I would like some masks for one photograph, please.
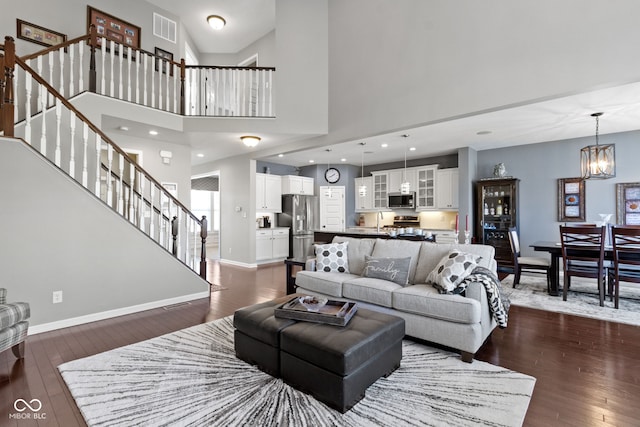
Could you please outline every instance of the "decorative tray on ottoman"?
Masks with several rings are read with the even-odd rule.
[[[281,306],[274,309],[274,313],[276,317],[327,324],[342,326],[346,326],[357,310],[357,303],[352,301],[345,301],[327,300],[325,305],[318,308],[317,311],[309,311],[300,301],[301,297],[295,297]]]

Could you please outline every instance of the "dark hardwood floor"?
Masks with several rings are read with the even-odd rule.
[[[601,321],[513,306],[510,312],[509,328],[495,331],[477,355],[477,359],[518,371],[536,377],[537,381],[524,426],[640,426],[640,327]],[[10,350],[0,353],[0,426],[84,426],[84,421],[56,368],[59,364],[171,332],[203,322],[231,315],[237,308],[281,296],[285,294],[285,273],[283,264],[264,266],[254,271],[211,263],[209,271],[209,281],[227,288],[213,293],[210,300],[198,300],[187,304],[157,309],[27,337],[26,358],[17,361]],[[18,412],[13,408],[15,399],[39,399],[42,403],[39,420],[9,418]]]

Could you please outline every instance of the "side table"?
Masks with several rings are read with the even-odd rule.
[[[293,258],[289,258],[284,261],[286,268],[286,295],[295,293],[295,277],[292,275],[293,271],[293,266],[300,266],[304,271],[306,264],[306,259]]]

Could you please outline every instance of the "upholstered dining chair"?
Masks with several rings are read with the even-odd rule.
[[[522,271],[528,272],[532,270],[545,272],[547,281],[547,291],[549,291],[551,280],[551,263],[549,259],[542,257],[524,257],[520,255],[520,245],[518,233],[516,228],[514,227],[508,229],[508,234],[512,253],[514,269],[513,289],[519,283]]]
[[[7,292],[5,288],[0,288],[0,352],[11,348],[15,356],[20,359],[24,357],[24,342],[27,336],[28,324],[28,320],[30,316],[30,307],[28,303],[20,302],[10,304],[6,302],[6,296]]]
[[[600,306],[604,306],[604,301],[606,278],[606,269],[604,263],[604,259],[606,235],[606,227],[590,226],[581,225],[577,226],[568,226],[560,225],[560,229],[564,276],[563,299],[566,302],[568,290],[570,286],[572,277],[596,278],[597,282],[599,294]]]
[[[609,271],[609,295],[613,290],[614,305],[617,310],[619,307],[619,286],[620,282],[640,283],[640,226],[614,226],[611,226],[611,237],[613,253],[613,266]]]

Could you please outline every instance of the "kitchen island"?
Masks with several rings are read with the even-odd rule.
[[[375,228],[349,228],[344,231],[314,231],[314,243],[319,244],[330,243],[335,236],[341,236],[357,238],[370,238],[393,239],[397,239],[417,241],[435,241],[436,234],[427,235],[405,234],[395,236],[391,236],[388,232],[381,230],[379,231]]]

